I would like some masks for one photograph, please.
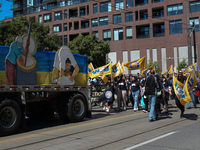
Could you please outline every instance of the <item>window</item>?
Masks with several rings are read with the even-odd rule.
[[[167,7],[168,15],[169,16],[181,14],[183,14],[183,5],[181,4],[177,4],[175,5],[169,6]]]
[[[103,40],[106,41],[111,41],[111,30],[104,30],[103,33]]]
[[[132,22],[133,20],[133,13],[131,12],[127,13],[125,15],[125,21],[128,22]]]
[[[190,11],[191,13],[195,12],[199,12],[200,10],[200,2],[198,1],[193,1],[195,2],[190,2]]]
[[[64,45],[67,45],[68,41],[68,36],[66,35],[64,35]]]
[[[66,31],[67,31],[67,23],[64,23],[63,26],[63,30]]]
[[[191,18],[190,21],[190,27],[193,28],[193,21],[195,24],[195,32],[199,32],[199,18]],[[192,28],[191,31],[192,33]]]
[[[140,20],[147,20],[148,18],[148,14],[147,10],[141,10],[140,13]]]
[[[85,21],[81,21],[81,29],[84,29],[89,28],[89,21],[87,20],[83,20]]]
[[[62,20],[62,11],[58,11],[60,12],[55,12],[54,18],[55,16],[55,21]]]
[[[148,25],[145,25],[141,26],[136,26],[136,30],[137,34],[136,32],[136,38],[149,38],[150,36],[150,26]]]
[[[123,40],[123,28],[118,28],[120,29],[114,29],[114,41]]]
[[[93,31],[92,34],[94,34],[98,39],[98,31]]]
[[[144,5],[148,4],[148,0],[135,0],[135,5],[138,6]]]
[[[37,22],[42,23],[42,15],[39,15],[39,21]]]
[[[65,0],[59,2],[60,6],[60,7],[64,7],[65,5]]]
[[[64,14],[65,19],[67,19],[67,9],[66,11],[65,9]]]
[[[104,3],[100,3],[100,11],[101,13],[106,12],[110,12],[111,10],[111,2],[102,2]]]
[[[80,8],[80,16],[85,16],[86,14],[85,7],[81,7],[83,8]]]
[[[153,8],[152,12],[153,16],[152,14],[153,18],[165,17],[164,16],[164,8],[162,7],[160,8]]]
[[[153,3],[163,2],[163,0],[152,0],[152,4]]]
[[[101,17],[103,18],[99,18],[100,27],[101,26],[109,25],[108,24],[108,17]]]
[[[59,25],[54,25],[53,27],[53,31],[56,32],[61,32],[61,24],[57,24]]]
[[[93,14],[97,14],[98,12],[98,6],[99,5],[95,4],[93,6]]]
[[[126,39],[132,39],[132,27],[126,27]]]
[[[134,1],[132,0],[126,0],[126,7],[129,8],[134,6]]]
[[[77,9],[69,9],[69,18],[73,18],[77,17],[78,11]]]
[[[113,24],[117,24],[121,23],[121,14],[117,14],[119,15],[114,15],[113,18]]]
[[[181,20],[178,20],[174,21],[170,21],[170,33],[171,35],[178,34],[182,34],[182,21]]]
[[[92,19],[92,27],[98,27],[98,18],[94,18],[96,19]]]
[[[165,27],[164,23],[156,23],[158,24],[153,24],[153,37],[158,37],[165,36]]]
[[[74,30],[79,30],[79,21],[75,21],[77,22],[74,22]]]
[[[123,0],[115,0],[115,10],[119,10],[124,8],[123,5]]]
[[[51,14],[44,14],[44,22],[46,23],[47,22],[51,22]]]

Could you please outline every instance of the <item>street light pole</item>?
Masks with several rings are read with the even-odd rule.
[[[194,49],[194,56],[195,64],[197,62],[197,58],[196,49],[196,42],[195,29],[195,23],[193,21],[193,35]]]

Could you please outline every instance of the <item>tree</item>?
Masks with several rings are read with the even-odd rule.
[[[59,41],[60,43],[60,38],[55,34],[53,33],[49,35],[50,30],[49,26],[45,26],[42,24],[36,22],[34,17],[30,17],[28,18],[23,16],[19,16],[19,17],[14,18],[13,17],[11,22],[7,22],[1,21],[0,24],[0,45],[10,46],[11,43],[15,40],[16,36],[22,36],[27,33],[28,33],[28,30],[30,22],[32,22],[32,27],[31,34],[35,37],[36,41],[37,47],[39,50],[47,50],[51,51],[55,50],[57,51],[59,47],[58,46]]]
[[[72,41],[71,41],[67,44],[70,49],[73,52],[71,53],[75,53],[88,56],[88,62],[92,62],[95,68],[98,67],[105,65],[106,61],[106,54],[110,52],[110,45],[109,43],[102,40],[100,40],[94,35],[88,35],[86,36],[80,35],[77,37]]]
[[[178,64],[177,69],[178,71],[182,69],[186,69],[188,66],[188,65],[185,58]]]
[[[160,73],[161,69],[159,66],[157,61],[154,61],[153,64],[150,58],[147,65],[147,69],[148,68],[152,66],[156,67],[155,68],[156,73]]]

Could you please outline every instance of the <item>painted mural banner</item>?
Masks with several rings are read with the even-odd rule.
[[[113,100],[113,93],[111,84],[108,84],[104,85],[95,85],[91,86],[91,103],[95,103],[106,102],[112,102]]]

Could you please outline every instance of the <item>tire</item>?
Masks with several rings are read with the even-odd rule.
[[[18,130],[20,125],[22,121],[22,111],[19,105],[19,104],[12,100],[4,100],[0,102],[0,135],[9,135],[14,133]]]

